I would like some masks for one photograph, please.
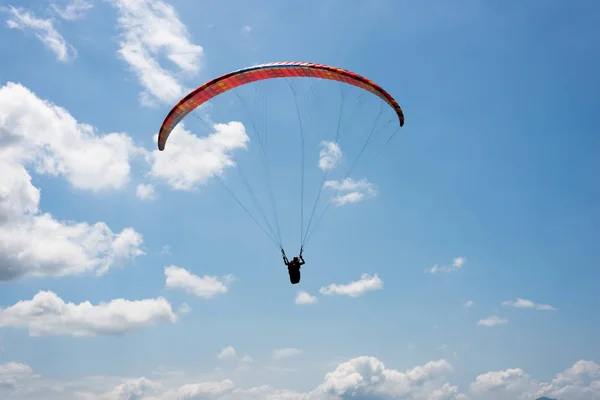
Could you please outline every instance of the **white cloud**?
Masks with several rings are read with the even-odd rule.
[[[91,8],[93,8],[93,5],[91,1],[83,0],[70,0],[67,4],[61,7],[57,4],[52,4],[51,6],[54,11],[62,18],[66,20],[76,20],[83,19]]]
[[[569,400],[584,400],[600,398],[600,365],[595,362],[587,360],[579,360],[574,365],[558,374],[550,383],[542,383],[538,385],[535,393],[535,397],[539,397],[544,396]]]
[[[31,177],[22,165],[10,161],[10,157],[2,158],[2,154],[10,154],[11,148],[0,148],[0,221],[0,280],[8,280],[26,276],[58,276],[78,274],[89,272],[104,273],[113,265],[144,254],[140,247],[142,243],[142,236],[131,228],[126,228],[119,233],[113,233],[106,224],[99,222],[92,225],[85,223],[64,222],[58,221],[49,214],[39,214],[40,191],[31,184]]]
[[[186,303],[184,303],[186,302],[182,303],[178,309],[177,314],[181,315],[186,314],[192,311],[191,307]]]
[[[134,147],[130,138],[123,134],[98,135],[91,126],[78,123],[66,110],[40,98],[21,85],[10,82],[0,88],[0,229],[0,280],[8,280],[28,276],[61,276],[94,272],[101,275],[113,266],[144,254],[141,248],[143,240],[141,235],[132,228],[126,228],[117,233],[101,222],[90,224],[82,222],[60,221],[40,210],[40,191],[32,183],[32,178],[26,168],[31,167],[39,173],[65,177],[74,187],[93,191],[121,188],[128,182],[130,169],[129,162],[130,155],[142,152]]]
[[[338,144],[334,142],[323,141],[321,144],[322,148],[319,154],[319,160],[318,164],[319,168],[325,171],[335,168],[339,163],[342,157],[342,152]]]
[[[295,304],[303,305],[306,304],[314,304],[318,302],[317,296],[313,296],[308,293],[309,292],[303,291],[299,291],[297,294],[295,301]]]
[[[160,252],[161,255],[171,255],[172,246],[170,245],[163,245]]]
[[[17,8],[10,6],[7,10],[11,13],[11,17],[7,21],[8,28],[23,30],[31,30],[40,41],[54,53],[58,60],[63,62],[67,62],[74,58],[77,54],[75,48],[67,42],[63,36],[57,31],[51,19],[42,19],[38,18],[30,12],[22,8]]]
[[[318,395],[334,399],[358,398],[373,399],[403,398],[410,399],[452,399],[461,397],[454,397],[458,392],[456,387],[450,385],[443,380],[444,374],[452,371],[451,365],[444,360],[433,361],[421,366],[403,372],[386,368],[384,364],[376,358],[364,356],[355,358],[341,364],[333,371],[327,374],[323,383],[312,392],[315,398],[319,398]]]
[[[42,377],[34,372],[29,365],[15,362],[0,364],[0,396],[7,400],[29,400],[41,398],[52,400],[109,400],[124,399],[157,400],[209,399],[216,400],[337,400],[356,398],[374,400],[402,399],[421,400],[502,400],[510,399],[531,400],[544,396],[566,400],[586,400],[600,398],[600,365],[592,361],[581,360],[555,376],[551,382],[538,382],[518,367],[500,371],[492,371],[479,375],[467,388],[469,392],[463,393],[448,381],[447,376],[455,372],[451,364],[444,360],[433,361],[402,371],[389,368],[374,357],[362,356],[341,363],[332,371],[326,374],[322,382],[310,391],[302,392],[276,388],[266,385],[238,387],[230,379],[198,378],[184,371],[158,374],[155,380],[143,378],[122,378],[107,376],[89,377],[74,381],[59,381]]]
[[[342,181],[327,181],[324,183],[324,187],[328,187],[334,189],[336,192],[332,200],[335,205],[340,206],[352,203],[356,203],[368,197],[373,197],[377,195],[377,191],[375,189],[373,184],[364,179],[355,182],[352,178],[347,178]]]
[[[236,357],[236,352],[235,348],[230,345],[221,350],[218,354],[217,357],[219,359],[223,359],[232,358]]]
[[[542,311],[554,311],[557,309],[552,306],[547,304],[543,304],[535,303],[530,300],[519,298],[515,300],[511,300],[502,302],[502,306],[506,307],[521,308],[530,308]]]
[[[13,362],[8,362],[0,365],[0,394],[2,393],[2,389],[15,389],[19,383],[30,378],[34,376],[33,369],[29,365],[21,363]]]
[[[501,318],[495,315],[494,315],[487,318],[479,320],[477,323],[478,326],[491,327],[499,325],[507,324],[508,323],[508,319]]]
[[[185,94],[186,90],[178,81],[177,73],[165,68],[159,64],[158,57],[162,55],[168,59],[185,74],[194,74],[198,72],[200,67],[200,59],[203,55],[203,48],[192,43],[186,27],[180,20],[172,6],[160,0],[111,0],[119,10],[118,25],[124,35],[120,43],[119,54],[129,65],[138,78],[145,91],[141,93],[141,99],[144,104],[150,105],[160,102],[172,103],[179,100]]]
[[[58,335],[85,336],[94,336],[102,334],[122,334],[132,331],[152,326],[159,322],[174,322],[178,319],[173,312],[170,303],[162,297],[135,301],[116,299],[109,302],[93,305],[87,301],[79,304],[67,303],[53,292],[49,291],[39,291],[32,300],[20,301],[12,306],[0,309],[0,327],[27,328],[31,336]]]
[[[475,303],[471,300],[467,300],[469,301],[465,302],[464,306],[465,308],[469,308],[473,306],[474,304]]]
[[[326,295],[343,295],[351,297],[357,297],[362,295],[369,291],[380,290],[383,286],[383,281],[379,278],[377,274],[371,275],[365,273],[361,275],[361,280],[351,282],[347,284],[331,284],[325,287],[321,287],[319,290],[320,293]]]
[[[272,358],[276,360],[287,358],[295,356],[302,354],[302,350],[294,348],[283,348],[279,349],[275,349],[272,354]]]
[[[228,291],[228,285],[233,281],[233,277],[229,275],[223,277],[205,276],[201,277],[193,274],[183,268],[173,265],[164,268],[166,279],[165,287],[182,289],[189,293],[196,295],[196,296],[209,299]]]
[[[155,194],[154,187],[152,184],[139,184],[136,189],[136,196],[143,200],[150,200],[155,198]]]
[[[243,355],[245,356],[242,356],[240,360],[242,361],[240,362],[247,363],[252,363],[253,361],[252,357],[248,355]]]
[[[33,164],[36,172],[55,176],[62,175],[76,188],[96,191],[104,189],[120,189],[128,183],[130,175],[129,157],[144,154],[144,150],[134,146],[132,139],[124,133],[112,133],[100,136],[91,125],[79,123],[64,109],[48,101],[43,100],[21,85],[10,82],[0,88],[0,132],[6,135],[3,139],[6,143],[0,143],[0,155],[3,159],[22,164]]]
[[[175,127],[171,134],[165,150],[161,151],[155,150],[152,154],[152,166],[150,174],[152,177],[164,180],[175,190],[192,190],[196,185],[205,183],[211,177],[222,174],[224,169],[236,166],[231,153],[234,149],[246,148],[249,138],[243,125],[239,122],[231,122],[226,124],[217,124],[213,125],[215,132],[205,137],[200,138],[185,130],[182,123]]]
[[[238,353],[234,347],[230,345],[224,348],[217,354],[217,358],[221,360],[234,360],[237,364],[236,368],[246,368],[254,361],[250,355],[246,354],[239,356],[238,357]]]
[[[245,25],[242,29],[242,33],[244,34],[248,34],[252,32],[253,31],[253,27],[249,25]]]
[[[476,379],[470,386],[472,394],[481,398],[492,399],[496,398],[500,399],[515,398],[520,394],[535,389],[530,384],[530,378],[521,368],[513,368],[502,371],[494,371],[479,375]],[[499,395],[502,397],[497,397]]]
[[[435,265],[431,268],[425,269],[425,272],[432,274],[436,274],[438,272],[445,272],[447,273],[456,271],[462,268],[466,262],[466,258],[462,257],[456,257],[451,265]]]
[[[143,242],[142,235],[137,232],[132,228],[126,228],[120,233],[113,236],[113,239],[110,245],[110,251],[103,266],[96,272],[101,275],[105,273],[112,265],[123,260],[134,258],[145,254],[140,248]]]

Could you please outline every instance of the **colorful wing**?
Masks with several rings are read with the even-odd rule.
[[[401,127],[404,123],[404,117],[401,108],[395,99],[381,87],[368,79],[353,72],[327,65],[304,62],[277,62],[253,66],[229,73],[216,78],[202,85],[183,98],[169,113],[162,124],[158,138],[158,150],[164,150],[167,140],[172,130],[180,121],[197,107],[224,92],[245,84],[266,79],[289,77],[309,77],[340,81],[366,90],[376,95],[386,102],[396,111]]]

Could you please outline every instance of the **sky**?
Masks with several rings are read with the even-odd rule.
[[[522,399],[600,400],[600,273],[598,268],[600,228],[600,138],[596,114],[600,108],[600,3],[594,0],[529,2],[474,1],[308,0],[304,2],[179,0],[0,0],[0,355],[0,395],[1,399],[156,400]],[[385,88],[400,103],[407,121],[401,129],[391,108],[365,90],[325,81],[272,79],[227,92],[200,107],[174,129],[163,152],[157,150],[157,134],[167,113],[183,96],[210,79],[248,66],[275,61],[304,61],[331,65],[361,74]],[[297,255],[312,214],[315,220],[326,210],[303,251],[302,282],[291,286],[278,244],[290,258]],[[375,131],[364,154],[360,149]]]

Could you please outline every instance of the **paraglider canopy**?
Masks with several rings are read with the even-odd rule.
[[[175,126],[187,115],[202,104],[222,93],[242,85],[261,80],[276,78],[309,77],[339,81],[368,90],[382,99],[392,107],[398,116],[400,126],[404,126],[404,116],[401,108],[395,99],[381,87],[365,77],[347,70],[327,65],[304,62],[275,62],[249,67],[220,76],[204,84],[193,91],[179,101],[166,117],[159,132],[158,141],[159,150],[164,150],[168,137]]]

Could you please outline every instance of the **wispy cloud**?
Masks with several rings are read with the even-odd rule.
[[[437,264],[430,268],[425,269],[425,273],[435,274],[439,272],[449,273],[457,271],[463,267],[467,259],[463,257],[456,257],[451,265],[439,265]]]
[[[38,18],[32,13],[22,8],[18,8],[11,6],[6,9],[11,15],[7,22],[8,28],[23,30],[31,30],[41,42],[54,53],[59,61],[67,62],[76,57],[77,53],[74,47],[68,43],[64,37],[57,31],[51,19],[44,19]]]
[[[277,349],[273,351],[272,356],[272,358],[276,360],[280,359],[287,358],[299,355],[302,353],[302,350],[295,348],[280,348],[282,349]]]
[[[93,5],[91,1],[83,0],[72,0],[62,7],[57,4],[52,4],[51,7],[57,15],[66,20],[76,20],[83,19],[91,8],[93,8]]]
[[[342,157],[342,152],[338,144],[334,142],[323,141],[321,144],[322,149],[320,149],[318,167],[324,171],[330,170],[336,167],[339,163]]]
[[[191,307],[186,303],[184,303],[186,302],[182,303],[178,309],[177,313],[181,315],[186,314],[192,311]]]
[[[163,246],[162,247],[160,253],[162,255],[171,255],[172,246],[170,245],[165,245]]]
[[[326,181],[323,187],[335,189],[336,193],[333,198],[332,202],[337,206],[342,206],[347,204],[356,203],[366,198],[376,196],[377,192],[373,184],[366,179],[363,179],[359,181],[355,181],[351,178],[347,178],[342,181]]]
[[[498,316],[494,315],[487,318],[479,320],[477,323],[478,326],[489,327],[506,324],[508,323],[508,319],[498,317]]]
[[[240,359],[241,362],[246,363],[248,364],[253,362],[253,360],[251,356],[247,355],[243,355]]]
[[[137,76],[139,81],[144,88],[140,98],[144,105],[153,105],[165,102],[170,104],[180,99],[184,94],[186,90],[179,82],[179,72],[189,75],[193,75],[199,71],[201,58],[204,52],[203,48],[192,43],[186,27],[180,20],[172,6],[160,0],[149,0],[145,1],[131,0],[111,0],[119,10],[118,25],[123,33],[119,53]],[[168,59],[178,68],[177,73],[162,66],[158,59],[161,54]]]
[[[521,308],[530,308],[542,311],[554,311],[557,309],[551,305],[545,304],[535,303],[530,300],[519,298],[515,300],[511,300],[502,302],[502,306],[506,307]]]
[[[347,284],[331,284],[325,287],[321,287],[319,291],[321,294],[328,295],[343,295],[351,297],[358,297],[370,291],[379,290],[383,288],[383,281],[379,278],[377,274],[371,275],[365,273],[362,275],[360,280],[351,282]]]
[[[465,308],[469,308],[473,306],[474,304],[475,303],[471,300],[469,300],[463,305]]]

